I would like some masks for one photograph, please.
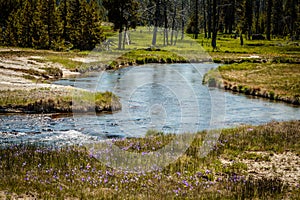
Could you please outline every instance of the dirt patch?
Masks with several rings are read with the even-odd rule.
[[[49,62],[44,58],[40,56],[15,56],[5,57],[4,55],[2,58],[0,53],[0,82],[15,83],[15,79],[18,79],[17,83],[21,83],[28,84],[28,79],[36,83],[37,80],[41,82],[53,79],[56,79],[73,75],[77,75],[80,73],[72,72],[69,70],[64,68],[61,64]],[[9,80],[12,79],[12,81]],[[26,85],[23,86],[26,87]]]
[[[281,154],[272,153],[266,152],[246,152],[251,154],[256,155],[261,158],[261,157],[265,157],[270,158],[265,160],[249,159],[238,159],[238,162],[246,163],[247,167],[247,171],[248,175],[251,175],[258,179],[266,178],[271,179],[277,178],[281,180],[291,186],[296,186],[300,184],[300,158],[298,154],[291,152],[285,152]],[[220,159],[223,165],[231,165],[232,161],[227,160],[223,159]]]
[[[106,93],[102,95],[98,94],[97,105],[91,103],[75,106],[73,106],[72,98],[74,91],[80,91],[72,87],[62,86],[51,84],[51,81],[65,77],[81,74],[77,72],[72,72],[60,64],[51,62],[42,56],[34,55],[29,55],[27,56],[14,50],[15,51],[0,51],[0,112],[20,113],[18,112],[35,113],[72,112],[72,108],[78,111],[83,110],[90,110],[98,112],[116,110],[121,109],[121,106],[117,98],[112,93]],[[92,97],[95,95],[85,90],[85,97]]]

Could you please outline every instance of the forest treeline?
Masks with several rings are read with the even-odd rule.
[[[279,36],[299,36],[300,32],[299,25],[300,25],[299,6],[299,0],[194,0],[194,4],[198,4],[199,9],[193,11],[193,19],[197,16],[201,19],[198,26],[205,32],[206,37],[210,38],[214,28],[213,22],[213,18],[216,18],[215,27],[219,32],[232,34],[237,32],[245,34],[250,38],[253,34],[265,34],[268,38],[268,35]],[[192,20],[188,27],[188,31],[192,32],[193,24],[196,20]]]
[[[138,25],[154,27],[153,34],[152,45],[156,45],[157,32],[159,27],[163,30],[164,38],[163,45],[175,45],[178,38],[183,39],[185,32],[193,34],[196,39],[200,33],[204,33],[204,37],[212,39],[212,46],[216,47],[216,37],[219,32],[230,34],[237,36],[244,34],[250,39],[266,39],[270,40],[274,37],[288,37],[291,39],[299,39],[300,31],[300,23],[299,0],[0,0],[0,45],[60,50],[69,49],[77,49],[84,50],[93,49],[95,45],[104,40],[104,34],[100,23],[108,20],[114,23],[114,29],[119,32],[119,49],[124,48],[125,45],[124,40],[127,30],[134,28]]]
[[[93,49],[96,44],[103,40],[103,32],[101,28],[101,18],[104,11],[96,0],[91,0],[89,1],[83,0],[10,0],[1,0],[0,21],[2,29],[0,41],[3,45],[34,48],[41,49],[46,49],[63,50],[69,48],[84,50]]]

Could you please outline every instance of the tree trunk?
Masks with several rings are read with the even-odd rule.
[[[241,32],[240,37],[240,43],[242,47],[244,44],[243,35]]]
[[[168,22],[167,9],[167,5],[165,1],[164,4],[164,46],[165,46],[169,45],[168,34]]]
[[[196,1],[195,4],[195,31],[194,38],[197,39],[198,39],[199,29],[199,12],[198,7],[199,7],[198,3],[199,5],[199,0],[194,0]]]
[[[207,38],[208,37],[207,32],[207,16],[206,9],[205,0],[203,0],[203,9],[204,23],[204,30],[205,38]]]
[[[212,34],[212,26],[211,11],[211,0],[207,0],[207,4],[208,8],[207,7],[208,17],[208,38],[211,38],[212,37],[211,32]]]
[[[175,38],[174,46],[176,46],[178,38],[179,31],[176,30],[175,33],[176,31]]]
[[[213,0],[213,31],[212,42],[213,52],[217,47],[217,30],[218,32],[217,27],[217,0]]]
[[[232,19],[230,21],[229,30],[229,34],[232,34],[233,33],[233,29],[235,25],[235,19],[236,5],[236,0],[232,0],[231,10],[232,12],[232,17],[231,15]]]
[[[174,36],[175,24],[176,13],[177,15],[176,1],[173,3],[175,3],[174,6],[174,11],[172,19],[172,23],[171,38],[171,45],[173,45],[174,38],[173,40]]]
[[[154,23],[153,37],[152,40],[152,46],[155,46],[157,41],[157,35],[159,23],[160,11],[160,0],[156,0],[156,9]]]
[[[182,10],[182,17],[181,32],[181,40],[185,39],[184,38],[184,29],[185,25],[184,14],[185,16],[184,9],[184,1],[186,0],[182,0],[181,8]]]
[[[256,26],[255,24],[256,28],[255,26],[256,34],[258,34],[260,33],[259,23],[260,15],[260,1],[256,1]]]
[[[246,9],[245,14],[246,24],[248,35],[248,40],[251,40],[252,32],[253,15],[253,0],[246,0]]]
[[[271,20],[272,14],[273,0],[268,0],[268,4],[267,15],[267,40],[271,40]]]
[[[119,38],[118,45],[118,49],[121,50],[122,48],[122,30],[120,27],[119,34]]]
[[[126,41],[127,33],[127,27],[125,27],[124,32],[123,42],[123,46],[122,49],[125,50]]]
[[[156,44],[157,38],[157,34],[158,28],[159,27],[155,26],[153,32],[152,45],[153,46],[157,45]]]

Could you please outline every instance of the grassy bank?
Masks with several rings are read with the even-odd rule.
[[[203,81],[206,84],[213,87],[217,87],[239,93],[267,98],[273,100],[277,100],[299,105],[300,103],[300,66],[300,42],[281,39],[274,39],[270,41],[248,40],[244,39],[244,45],[241,47],[239,38],[235,39],[230,36],[232,35],[219,34],[217,40],[218,48],[216,51],[212,51],[210,40],[206,39],[201,35],[198,41],[211,56],[215,63],[228,64],[230,65],[221,66],[216,70],[211,71],[206,74]]]
[[[23,90],[5,90],[1,91],[0,96],[0,112],[5,113],[60,113],[83,112],[87,112],[89,111],[94,112],[115,111],[121,109],[121,105],[118,98],[110,92],[102,93],[94,93],[86,91],[69,88],[52,88],[46,87],[42,88]]]
[[[180,56],[175,53],[164,50],[159,49],[155,49],[147,48],[149,49],[145,49],[133,50],[131,51],[126,53],[112,62],[110,64],[108,69],[117,69],[121,67],[123,67],[135,65],[141,65],[151,63],[163,63],[161,64],[168,63],[184,63],[188,62],[184,57]]]
[[[299,183],[300,177],[299,171],[300,135],[300,120],[282,123],[276,122],[256,127],[248,126],[223,130],[217,144],[213,146],[213,150],[205,159],[198,156],[200,147],[207,132],[197,133],[196,138],[186,152],[175,162],[170,164],[161,171],[133,173],[115,170],[104,165],[93,157],[84,147],[66,147],[53,149],[48,147],[25,145],[12,146],[0,149],[0,170],[2,175],[0,179],[0,188],[2,196],[13,197],[57,198],[62,199],[68,198],[75,199],[198,199],[300,199]],[[117,140],[113,142],[125,150],[148,153],[154,149],[159,149],[172,139],[172,135],[159,135],[148,138]]]
[[[208,72],[204,78],[204,83],[207,83],[209,86],[223,88],[223,89],[246,94],[256,96],[267,98],[273,100],[277,100],[300,105],[300,68],[298,64],[274,63],[243,63],[241,64],[234,64],[222,66],[215,70]]]
[[[76,89],[69,87],[58,86],[50,85],[51,81],[56,80],[69,75],[79,75],[73,71],[84,71],[94,69],[100,66],[91,64],[85,63],[83,52],[57,52],[41,50],[8,48],[0,48],[0,98],[0,112],[9,113],[15,113],[19,112],[26,113],[59,113],[84,112],[89,111],[94,112],[113,111],[122,109],[118,98],[110,92],[102,93],[95,93]]]

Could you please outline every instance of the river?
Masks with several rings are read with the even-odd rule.
[[[122,107],[121,111],[108,114],[84,113],[74,113],[70,115],[40,115],[12,114],[0,115],[0,143],[4,145],[10,143],[28,142],[32,143],[57,144],[62,145],[81,144],[100,141],[113,138],[143,137],[149,129],[160,130],[169,133],[177,133],[195,132],[203,130],[237,126],[243,124],[257,125],[275,121],[300,120],[300,107],[290,105],[228,92],[202,85],[203,75],[210,69],[218,66],[215,64],[148,64],[148,65],[124,68],[113,72],[104,72],[92,73],[87,76],[56,81],[54,84],[67,85],[88,89],[94,91],[111,91],[121,98]]]

